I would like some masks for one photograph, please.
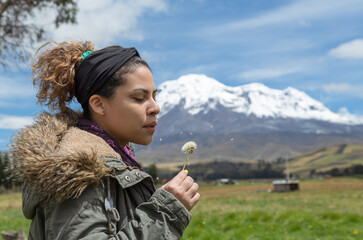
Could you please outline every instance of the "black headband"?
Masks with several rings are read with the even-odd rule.
[[[75,95],[79,103],[82,105],[83,109],[87,106],[89,98],[100,90],[106,83],[116,72],[119,68],[125,64],[128,60],[134,56],[140,56],[138,52],[135,48],[125,48],[119,46],[113,47],[96,51],[84,58],[79,66],[76,70],[75,77]]]

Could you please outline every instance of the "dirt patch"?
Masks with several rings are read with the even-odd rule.
[[[251,192],[263,191],[267,191],[272,188],[272,184],[270,185],[266,185],[246,186],[236,186],[226,187],[220,186],[222,187],[205,188],[201,188],[199,192],[204,199],[217,199],[223,197],[237,196],[243,194]]]
[[[253,192],[265,192],[269,191],[273,189],[272,183],[270,184],[261,184],[248,186],[244,185],[231,186],[225,187],[227,186],[215,187],[202,187],[199,191],[203,199],[215,199],[229,197],[234,196],[238,196],[246,194]],[[336,181],[330,180],[322,182],[304,183],[300,183],[300,188],[303,192],[303,190],[321,190],[323,189],[329,191],[346,191],[344,190],[353,191],[363,191],[363,181],[359,180],[355,181],[351,179],[346,181],[338,180]]]
[[[363,182],[338,182],[332,183],[334,182],[331,182],[327,183],[306,183],[300,184],[300,188],[303,190],[305,189],[314,190],[322,189],[329,190],[363,190]]]
[[[22,206],[22,200],[20,199],[16,199],[18,200],[11,200],[1,201],[0,204],[0,209],[11,208],[21,208]]]

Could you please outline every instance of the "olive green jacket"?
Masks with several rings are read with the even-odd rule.
[[[163,189],[155,189],[151,176],[136,168],[127,166],[123,163],[119,154],[114,151],[103,139],[74,127],[78,119],[78,115],[72,111],[65,114],[52,115],[45,113],[40,115],[34,125],[24,128],[15,136],[12,151],[14,159],[14,176],[24,182],[23,201],[23,210],[25,217],[32,220],[29,233],[29,239],[41,240],[47,239],[180,239],[191,218],[189,211],[170,193]]]

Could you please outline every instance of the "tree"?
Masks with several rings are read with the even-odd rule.
[[[3,185],[6,189],[10,189],[12,186],[12,178],[10,170],[10,161],[7,153],[3,156],[2,160],[3,160],[2,166],[3,170]]]
[[[61,24],[68,23],[76,23],[77,5],[76,0],[0,0],[0,55],[6,55],[12,58],[16,58],[24,61],[28,55],[25,44],[33,45],[35,43],[44,40],[46,32],[45,28],[42,26],[30,23],[30,19],[34,18],[37,11],[48,9],[56,9],[57,13],[54,20],[55,27],[59,27]],[[0,62],[4,65],[4,61]]]
[[[12,185],[12,181],[11,176],[9,169],[10,163],[9,158],[7,154],[1,155],[0,153],[0,186],[4,186],[6,189],[10,189]]]
[[[155,164],[151,164],[149,167],[147,172],[148,172],[155,182],[157,182],[158,178],[158,170],[156,164],[154,163]]]
[[[1,151],[0,154],[0,187],[2,186],[4,182],[5,172],[5,166],[4,166],[1,154]]]

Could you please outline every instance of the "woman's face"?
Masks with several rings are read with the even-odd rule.
[[[106,132],[110,134],[121,146],[125,146],[129,141],[138,144],[145,145],[149,144],[152,140],[153,135],[156,129],[157,121],[157,114],[161,111],[155,100],[156,92],[153,76],[149,69],[143,66],[137,68],[136,71],[130,74],[126,75],[126,82],[122,85],[117,87],[113,96],[104,100],[105,105],[104,106],[105,113],[102,122],[102,126]]]

